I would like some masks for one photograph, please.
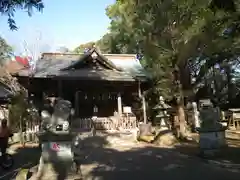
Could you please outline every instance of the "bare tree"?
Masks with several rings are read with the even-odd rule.
[[[43,52],[47,52],[50,51],[51,47],[49,42],[45,41],[41,31],[40,30],[36,30],[32,35],[30,41],[24,40],[23,41],[23,48],[26,56],[30,56],[31,58],[30,62],[29,63],[31,70],[34,71],[35,69],[36,64],[40,57]]]

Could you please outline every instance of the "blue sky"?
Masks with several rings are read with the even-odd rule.
[[[17,11],[15,18],[19,31],[11,31],[8,26],[6,17],[0,17],[0,35],[7,40],[8,43],[13,46],[17,54],[23,52],[24,46],[33,51],[38,51],[38,49],[43,49],[40,51],[48,51],[51,49],[52,51],[61,46],[65,46],[71,49],[83,43],[90,41],[98,40],[103,35],[106,33],[110,21],[105,14],[105,8],[116,0],[48,0],[44,0],[45,6],[43,13],[35,12],[32,17],[28,17],[27,13]]]

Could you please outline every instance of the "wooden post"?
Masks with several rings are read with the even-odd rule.
[[[118,113],[121,117],[122,113],[122,102],[121,95],[122,94],[118,93],[117,100],[118,105],[117,103],[118,107]]]
[[[58,80],[58,97],[62,97],[62,81],[60,80]]]
[[[143,115],[144,123],[147,124],[147,120],[146,109],[146,104],[145,97],[146,96],[142,95],[142,101]]]
[[[139,98],[143,99],[142,100],[142,106],[143,114],[143,118],[145,125],[147,123],[147,119],[146,108],[146,103],[144,94],[142,94],[141,89],[141,85],[139,81],[138,82],[138,90]]]
[[[76,91],[75,94],[75,115],[78,116],[79,114],[79,102],[78,104],[79,98],[79,91]]]

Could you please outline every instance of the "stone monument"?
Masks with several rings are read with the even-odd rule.
[[[38,136],[41,143],[41,147],[42,151],[41,157],[39,165],[39,169],[38,176],[40,176],[44,170],[45,166],[44,164],[50,164],[55,170],[57,175],[60,179],[64,179],[67,175],[68,168],[72,166],[74,156],[72,150],[72,141],[74,136],[71,132],[69,124],[69,119],[71,112],[71,103],[68,101],[59,99],[56,103],[53,108],[54,110],[52,114],[46,111],[42,111],[42,124]]]
[[[200,123],[200,127],[198,128],[197,129],[199,133],[199,139],[200,151],[201,155],[205,156],[213,156],[220,152],[221,148],[225,147],[226,146],[226,142],[225,133],[226,127],[223,127],[221,123],[220,122],[220,117],[219,108],[217,107],[215,108],[211,102],[210,99],[202,99],[204,100],[200,100],[200,118],[201,122]]]

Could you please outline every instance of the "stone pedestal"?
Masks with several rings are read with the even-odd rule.
[[[39,133],[38,135],[40,143],[41,141],[42,154],[44,161],[54,162],[59,161],[63,161],[67,160],[68,161],[72,161],[73,157],[72,150],[71,151],[72,145],[72,143],[73,135],[69,133],[55,134],[47,132],[43,133]],[[56,150],[52,147],[53,143],[58,144],[59,146],[59,150],[56,149]]]
[[[57,175],[57,176],[62,177],[59,179],[64,179],[69,171],[73,163],[74,155],[72,151],[72,141],[74,134],[66,133],[58,133],[58,134],[50,132],[42,132],[38,133],[39,140],[41,143],[41,147],[42,151],[41,155],[40,164],[39,162],[38,176],[40,176],[46,172],[46,165],[49,164],[53,167],[54,167],[54,170]]]
[[[212,156],[214,156],[219,153],[222,148],[227,146],[226,145],[226,141],[225,134],[226,127],[223,127],[220,122],[220,112],[218,107],[213,107],[212,104],[207,101],[208,103],[203,104],[202,108],[200,110],[200,117],[201,121],[200,128],[197,128],[197,129],[199,133],[199,144],[201,155],[205,157]]]
[[[144,124],[146,123],[141,123],[139,126],[139,136],[148,136],[152,135],[152,127],[150,123]]]
[[[219,153],[221,149],[227,146],[225,132],[226,128],[222,127],[223,128],[215,129],[199,129],[199,143],[200,151],[201,155],[206,156],[214,156]]]

